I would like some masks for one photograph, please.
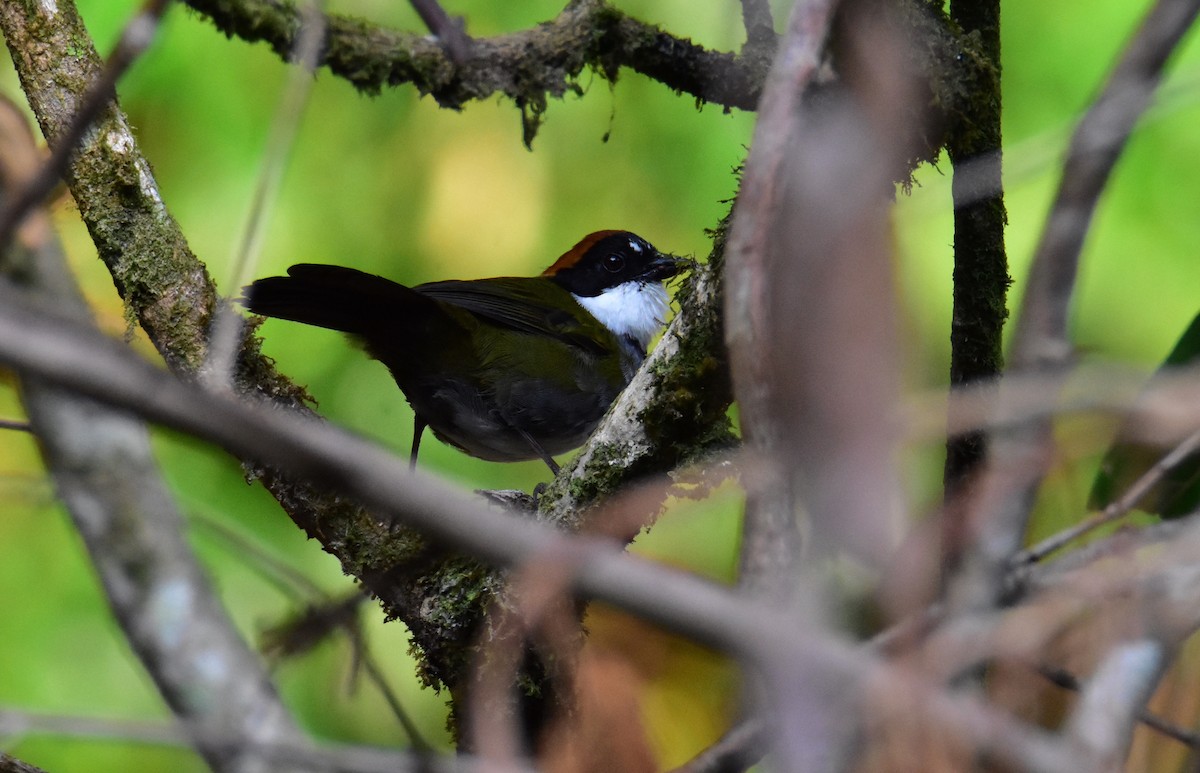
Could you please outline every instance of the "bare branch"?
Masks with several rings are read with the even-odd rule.
[[[0,419],[0,429],[7,430],[29,432],[31,431],[29,423],[27,421],[4,419]]]
[[[1200,735],[1164,719],[1160,716],[1152,713],[1145,709],[1141,709],[1138,714],[1138,721],[1146,726],[1167,737],[1193,749],[1200,749]],[[1047,667],[1040,667],[1036,669],[1038,673],[1052,683],[1064,689],[1078,692],[1082,689],[1078,679],[1071,674],[1061,669],[1055,669]]]
[[[887,219],[895,170],[902,167],[920,128],[907,121],[913,89],[906,42],[896,32],[905,28],[890,14],[846,5],[838,16],[842,81],[802,98],[802,94],[821,65],[831,3],[798,3],[765,88],[754,140],[735,210],[728,271],[727,336],[744,432],[751,458],[743,542],[743,568],[759,562],[785,583],[794,582],[799,554],[795,520],[802,512],[816,547],[847,551],[866,561],[880,561],[888,550],[887,523],[900,514],[899,480],[891,460],[896,435],[892,407],[899,393],[895,308]]]
[[[1158,0],[1124,51],[1102,92],[1080,122],[1069,146],[1061,182],[1033,260],[1028,285],[1014,336],[1013,369],[1059,368],[1072,353],[1067,334],[1067,314],[1073,292],[1080,253],[1097,202],[1128,137],[1143,113],[1150,105],[1168,59],[1200,11],[1198,0]]]

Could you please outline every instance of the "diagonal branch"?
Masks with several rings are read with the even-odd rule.
[[[22,398],[44,458],[103,585],[112,611],[130,644],[170,708],[192,734],[194,746],[215,772],[234,773],[262,770],[263,759],[255,747],[280,743],[303,749],[306,739],[292,720],[258,658],[235,629],[184,537],[183,521],[157,469],[147,430],[139,420],[35,378],[22,379]],[[23,279],[33,293],[51,300],[61,312],[85,321],[89,315],[44,211],[35,209],[4,257],[10,271]],[[0,132],[0,177],[6,199],[28,179],[21,171],[36,154],[33,138],[12,104],[5,102],[4,132]]]
[[[1081,120],[1071,140],[1060,184],[1031,267],[1028,286],[1014,335],[1013,362],[1014,369],[1050,369],[1062,366],[1070,356],[1071,348],[1067,333],[1067,320],[1083,243],[1100,196],[1133,128],[1151,103],[1167,62],[1200,11],[1199,0],[1158,0],[1126,48],[1099,97]]]
[[[115,85],[122,75],[152,41],[160,19],[167,5],[166,0],[149,0],[143,8],[125,27],[117,44],[105,65],[101,77],[94,82],[80,103],[77,113],[66,126],[49,159],[45,161],[37,175],[12,192],[0,213],[0,248],[7,245],[22,218],[45,199],[66,171],[76,148],[96,117],[115,95]]]

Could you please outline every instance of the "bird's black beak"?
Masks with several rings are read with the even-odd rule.
[[[659,252],[654,259],[648,264],[642,278],[646,281],[660,281],[673,277],[690,268],[694,265],[690,260]]]

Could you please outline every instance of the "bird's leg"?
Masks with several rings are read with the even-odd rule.
[[[410,471],[415,470],[421,438],[424,430],[428,425],[418,414],[414,414],[414,424],[413,437],[410,458]]]
[[[560,470],[559,466],[541,444],[536,441],[531,435],[522,429],[514,426],[514,428],[530,446],[541,459],[546,463],[553,475],[557,476]]]

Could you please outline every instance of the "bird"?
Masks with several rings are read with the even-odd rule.
[[[689,261],[659,251],[642,237],[624,230],[600,230],[587,235],[537,276],[436,281],[409,287],[379,276],[337,265],[302,263],[287,268],[287,275],[258,279],[242,289],[241,303],[250,313],[341,331],[387,368],[415,413],[410,466],[415,467],[424,429],[429,428],[437,439],[474,457],[499,463],[541,459],[556,476],[559,468],[553,457],[581,446],[644,360],[652,338],[660,330],[670,302],[664,282],[684,270]]]

